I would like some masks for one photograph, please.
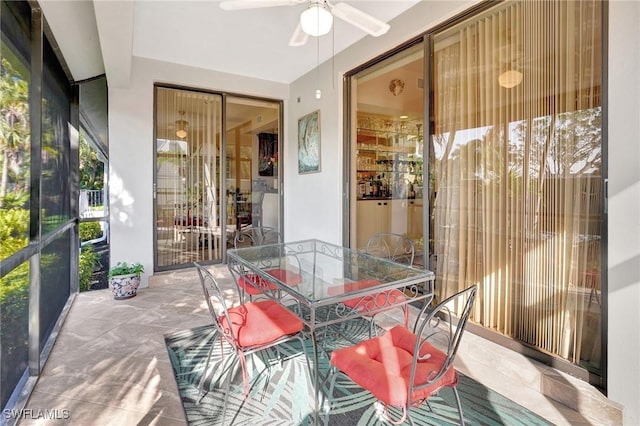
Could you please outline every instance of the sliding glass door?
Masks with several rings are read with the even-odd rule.
[[[282,102],[157,86],[156,91],[156,106],[155,127],[156,173],[154,187],[156,219],[155,225],[156,259],[156,271],[192,265],[193,261],[223,262],[227,247],[232,247],[235,235],[239,230],[251,226],[269,226],[280,230],[280,207],[278,159]]]
[[[221,189],[222,95],[196,92],[169,88],[156,87],[156,176],[155,187],[156,213],[156,236],[157,270],[205,260],[220,260],[222,256],[222,244],[224,228],[221,224],[219,201],[222,193]]]
[[[601,86],[602,42],[601,33],[602,5],[600,1],[565,2],[561,1],[540,2],[518,1],[504,3],[433,36],[433,116],[432,141],[435,200],[433,207],[437,298],[441,299],[475,283],[481,286],[471,319],[485,327],[583,367],[597,375],[601,373],[601,294],[603,201],[602,192],[603,163]]]
[[[227,96],[226,101],[225,119],[227,164],[226,171],[226,200],[228,224],[237,231],[250,226],[264,226],[280,231],[280,198],[278,189],[280,176],[278,165],[279,155],[280,121],[280,102],[233,96]]]
[[[492,332],[486,334],[501,342],[519,341],[526,352],[602,385],[603,313],[607,291],[602,291],[604,254],[602,248],[606,220],[603,197],[606,166],[603,160],[602,70],[603,56],[602,30],[603,2],[593,0],[574,2],[558,1],[509,1],[485,6],[474,15],[459,16],[433,33],[424,33],[430,51],[424,68],[421,38],[358,69],[348,76],[350,143],[347,153],[350,182],[349,235],[350,247],[365,248],[368,237],[375,232],[393,232],[410,237],[418,249],[416,263],[436,272],[436,299],[441,300],[476,283],[480,288],[471,320]],[[422,86],[429,94],[426,103]]]
[[[356,74],[351,79],[352,107],[350,113],[353,125],[349,155],[351,165],[350,180],[355,184],[351,186],[350,227],[350,247],[365,250],[370,237],[378,233],[393,233],[410,239],[414,245],[416,266],[423,265],[425,257],[423,215],[424,200],[423,133],[424,97],[423,93],[424,63],[424,45],[421,41]]]

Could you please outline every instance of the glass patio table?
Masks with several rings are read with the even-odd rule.
[[[368,316],[406,304],[422,300],[428,303],[433,296],[434,272],[422,270],[370,255],[363,252],[315,239],[285,243],[249,247],[228,250],[228,266],[236,281],[241,277],[252,275],[254,283],[260,277],[274,285],[261,286],[262,293],[288,307],[299,316],[305,325],[313,346],[312,356],[314,397],[314,420],[318,421],[318,401],[320,393],[320,381],[318,369],[319,350],[318,331],[328,326],[359,317]],[[397,290],[410,293],[413,297],[400,298],[392,297],[392,291]],[[349,308],[344,304],[349,300]]]

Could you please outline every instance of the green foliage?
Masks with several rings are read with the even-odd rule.
[[[79,232],[80,240],[84,242],[85,241],[89,241],[98,238],[102,235],[102,231],[99,222],[81,222],[79,225]]]
[[[0,338],[3,342],[0,346],[0,355],[3,360],[3,372],[4,374],[5,359],[26,359],[28,328],[29,282],[29,263],[25,262],[4,277],[0,279],[0,325]],[[5,363],[8,365],[16,365],[13,363]],[[4,249],[3,244],[0,248]]]
[[[0,321],[3,325],[2,329],[6,329],[6,325],[15,321],[28,309],[29,266],[26,261],[0,280],[0,296],[1,316]],[[28,244],[29,211],[22,209],[12,209],[10,210],[0,210],[0,261],[17,252]]]
[[[87,143],[81,133],[79,148],[79,181],[80,189],[94,190],[103,189],[104,179],[104,163],[98,159],[97,151]]]
[[[95,253],[91,244],[89,244],[81,248],[79,260],[79,289],[81,292],[90,290],[93,273],[94,269],[98,266],[99,260],[99,255]]]
[[[23,248],[28,244],[29,212],[28,210],[14,208],[9,210],[0,210],[0,242],[0,260],[8,257]]]
[[[6,194],[0,201],[0,205],[5,209],[18,209],[25,208],[29,200],[29,193],[25,191],[14,191]]]
[[[2,208],[6,194],[13,191],[25,191],[29,184],[29,148],[30,138],[28,94],[29,90],[28,81],[17,72],[6,58],[2,58],[0,69],[0,112],[0,206]]]
[[[109,273],[109,278],[120,275],[136,274],[139,277],[144,270],[142,264],[138,263],[134,263],[130,264],[126,262],[118,262],[116,265],[111,267]]]

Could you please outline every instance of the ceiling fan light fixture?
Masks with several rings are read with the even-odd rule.
[[[523,74],[516,70],[508,70],[498,76],[499,85],[508,89],[512,88],[518,85],[522,82],[523,78]]]
[[[322,4],[318,3],[312,3],[300,16],[300,23],[303,31],[309,35],[318,37],[327,34],[331,29],[333,21],[333,16],[329,10]]]

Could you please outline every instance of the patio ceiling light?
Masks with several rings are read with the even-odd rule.
[[[315,37],[327,34],[331,29],[333,20],[333,16],[324,4],[314,3],[300,15],[300,24],[302,29],[305,33]]]

